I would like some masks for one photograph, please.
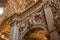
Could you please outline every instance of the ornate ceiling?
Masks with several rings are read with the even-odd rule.
[[[42,23],[46,22],[46,20],[45,20],[45,16],[44,16],[45,14],[44,14],[44,9],[45,7],[50,6],[52,10],[52,12],[54,17],[54,20],[55,20],[55,25],[57,26],[57,28],[60,28],[58,25],[60,25],[60,14],[59,13],[60,13],[60,11],[59,11],[60,9],[59,8],[60,8],[60,5],[59,5],[60,1],[55,0],[53,1],[53,0],[49,0],[50,1],[44,0],[42,1],[42,0],[0,0],[0,6],[4,8],[4,11],[2,15],[0,15],[0,40],[2,38],[4,39],[3,37],[4,37],[3,35],[5,35],[6,37],[5,37],[5,40],[8,40],[8,36],[7,35],[9,35],[10,32],[10,24],[9,24],[10,20],[7,19],[11,19],[14,20],[15,16],[14,15],[17,14],[18,16],[16,20],[19,19],[18,21],[21,21],[21,20],[24,21],[28,19],[27,17],[30,17],[32,13],[36,13],[32,15],[35,15],[35,21],[38,23],[39,22],[42,20],[43,22]],[[39,18],[36,17],[42,17],[41,20]],[[50,2],[47,4],[47,2]],[[41,16],[40,14],[42,14]],[[58,13],[57,10],[58,10]],[[36,16],[36,15],[38,15]],[[13,17],[11,18],[11,17]],[[20,17],[20,19],[19,18]],[[52,7],[53,6],[53,7]],[[43,10],[43,11],[42,10]],[[42,11],[42,12],[41,12]],[[43,16],[42,15],[43,15]],[[37,21],[38,20],[38,21]],[[13,21],[12,21],[13,22]],[[45,23],[46,24],[46,23]],[[5,34],[6,34],[6,35]]]
[[[26,12],[28,15],[26,16],[26,13],[24,17],[24,18],[31,14],[28,14],[31,11],[33,12],[31,9],[35,10],[35,6],[34,7],[32,7],[33,5],[37,4],[37,6],[36,6],[37,7],[36,9],[38,8],[37,6],[39,6],[40,9],[40,3],[42,2],[38,0],[16,0],[14,1],[14,0],[7,0],[6,4],[4,4],[6,0],[0,0],[0,3],[4,3],[0,5],[4,8],[4,11],[3,14],[0,16],[0,38],[2,40],[4,39],[4,40],[8,40],[9,37],[8,36],[10,32],[10,24],[9,24],[9,21],[7,19],[10,18],[11,16],[15,14],[23,14],[21,17],[24,15],[23,13],[26,11]],[[29,11],[26,11],[26,10],[28,10],[29,8],[31,8]],[[20,21],[22,20],[22,18],[21,19]],[[4,5],[3,7],[2,5]],[[38,4],[37,3],[38,3]],[[43,5],[43,4],[42,4]],[[31,8],[32,7],[32,8]],[[6,21],[5,20],[6,20]],[[2,24],[2,25],[1,25]]]

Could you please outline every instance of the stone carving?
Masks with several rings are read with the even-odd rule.
[[[51,2],[50,6],[52,10],[54,19],[54,22],[58,32],[59,32],[60,26],[59,28],[60,24],[60,0],[53,0],[49,1]]]
[[[24,30],[25,31],[26,26],[25,22],[21,22],[17,24],[19,27],[19,31],[21,34]]]
[[[46,25],[45,17],[44,13],[39,13],[41,14],[31,14],[29,20],[30,23],[33,24],[39,24]]]
[[[60,1],[58,0],[50,0],[49,2],[51,7],[52,6],[53,6],[57,8],[58,9],[60,9]]]

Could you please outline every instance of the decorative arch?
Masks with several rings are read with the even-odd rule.
[[[27,36],[25,35],[32,31],[35,31],[35,29],[44,31],[44,33],[45,31],[47,35],[47,28],[45,26],[41,25],[36,24],[38,25],[33,25],[30,29],[26,29],[26,31],[25,32],[21,34],[21,36],[20,40],[24,40],[24,36]]]

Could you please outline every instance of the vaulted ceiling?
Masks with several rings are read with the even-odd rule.
[[[0,25],[2,22],[5,21],[8,17],[11,17],[12,15],[14,15],[14,12],[23,13],[26,12],[26,10],[27,10],[32,7],[33,5],[35,5],[36,3],[38,3],[39,0],[36,1],[36,0],[16,0],[16,4],[12,0],[0,0],[0,7],[6,7],[4,8],[4,12],[5,14],[4,14],[2,16],[0,15]],[[2,29],[2,31],[0,31],[1,33],[4,33],[5,32],[6,34],[9,34],[7,32],[9,32],[9,27],[11,26],[8,24],[8,22],[5,25],[2,26],[6,28],[0,28],[0,30]],[[7,5],[5,5],[8,1],[9,5],[7,4]],[[18,6],[16,7],[16,6]],[[11,10],[11,9],[13,9]],[[6,27],[5,26],[6,25]],[[44,2],[43,3],[44,3]],[[18,9],[18,10],[17,9]],[[17,10],[17,11],[16,11]],[[30,11],[31,11],[31,10]],[[8,12],[9,11],[9,12]],[[27,12],[28,13],[28,12]],[[6,31],[6,32],[5,31]],[[1,36],[2,36],[2,35]]]
[[[6,22],[4,23],[3,20],[5,20],[7,18],[15,14],[13,12],[15,12],[17,10],[18,11],[20,10],[20,12],[24,12],[25,11],[25,9],[27,10],[28,9],[32,6],[38,2],[35,2],[36,0],[16,0],[16,4],[13,2],[13,0],[0,0],[0,7],[4,7],[4,11],[2,15],[0,15],[0,39],[2,40],[2,39],[8,40],[8,36],[10,31],[10,26],[8,22]],[[3,22],[3,24],[2,24],[3,26],[1,27],[1,23]],[[17,6],[18,10],[16,9],[16,6]],[[19,8],[22,8],[22,9],[19,9]],[[6,4],[8,2],[8,4]],[[22,2],[24,2],[24,4]],[[14,6],[12,7],[12,6]],[[14,9],[12,10],[12,9]],[[4,37],[5,36],[5,38]],[[3,38],[1,39],[1,38]],[[20,2],[21,2],[21,3]],[[31,4],[30,3],[31,3]],[[14,4],[15,4],[15,5]],[[29,5],[30,5],[30,6]],[[10,14],[10,15],[9,14]]]

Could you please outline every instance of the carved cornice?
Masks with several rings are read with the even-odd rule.
[[[42,7],[45,3],[46,1],[43,3],[41,3],[39,2],[32,7],[28,10],[21,14],[20,14],[18,11],[17,14],[18,12],[20,16],[21,15],[22,18],[22,16],[24,17],[19,20],[20,22],[21,20],[26,18],[27,17],[32,13],[36,11]],[[7,13],[1,17],[1,21],[0,24],[5,20],[15,14],[16,14],[16,13],[14,10],[14,9],[10,11],[8,12],[10,13]],[[14,12],[12,12],[13,10]],[[11,9],[12,9],[12,8],[11,7]],[[34,11],[33,12],[33,10],[34,10]]]

